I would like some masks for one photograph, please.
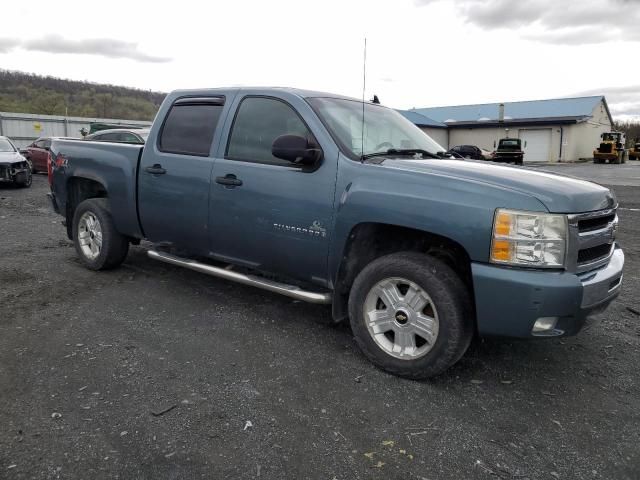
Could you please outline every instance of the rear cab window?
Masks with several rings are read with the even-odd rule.
[[[225,97],[185,97],[175,101],[166,116],[158,140],[158,147],[161,152],[208,157],[216,128],[224,107]]]

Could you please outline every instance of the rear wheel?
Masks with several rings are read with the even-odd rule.
[[[103,198],[96,198],[83,201],[76,209],[73,219],[73,239],[76,250],[82,261],[91,270],[104,270],[116,267],[122,263],[127,256],[129,245],[128,239],[119,233],[115,227],[108,208],[108,201]]]
[[[349,298],[350,323],[356,340],[365,355],[378,367],[393,374],[414,379],[427,378],[441,373],[459,360],[468,348],[473,335],[473,321],[470,296],[462,281],[452,269],[437,259],[420,253],[404,252],[381,257],[365,267],[355,280]]]

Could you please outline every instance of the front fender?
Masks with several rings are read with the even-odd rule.
[[[343,160],[336,192],[336,215],[333,240],[329,260],[330,277],[335,282],[351,231],[360,223],[377,223],[409,228],[444,237],[457,243],[463,247],[472,261],[488,262],[492,228],[495,209],[501,207],[533,211],[546,211],[544,205],[533,196],[514,190],[480,182],[437,174],[422,174]]]

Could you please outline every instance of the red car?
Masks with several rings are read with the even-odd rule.
[[[32,172],[35,173],[39,171],[46,172],[47,170],[47,162],[52,138],[70,139],[72,138],[60,137],[41,137],[25,148],[20,150],[20,153],[32,163]]]

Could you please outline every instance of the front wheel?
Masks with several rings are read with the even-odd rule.
[[[378,367],[392,374],[414,379],[422,379],[440,374],[459,360],[467,349],[473,337],[474,325],[469,291],[455,272],[440,260],[427,255],[411,252],[404,252],[384,256],[370,263],[357,277],[352,287],[349,299],[350,323],[356,340],[363,353]]]
[[[31,171],[28,170],[24,172],[19,173],[15,181],[16,186],[24,188],[29,188],[32,184],[32,175]]]
[[[73,219],[73,238],[76,251],[87,268],[94,270],[104,270],[116,267],[122,263],[127,256],[129,245],[128,240],[116,230],[108,207],[108,201],[102,197],[85,200],[76,208]]]

